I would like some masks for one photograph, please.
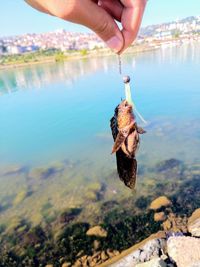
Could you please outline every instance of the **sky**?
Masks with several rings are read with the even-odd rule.
[[[57,29],[65,29],[69,31],[84,32],[89,31],[85,27],[78,25],[73,24],[62,20],[39,12],[35,10],[29,6],[22,0],[2,0],[0,11],[0,36],[8,36],[21,34],[28,33],[36,33],[53,31]],[[142,25],[143,26],[176,20],[182,18],[193,15],[195,16],[200,15],[200,0],[149,0],[146,9],[143,20]]]

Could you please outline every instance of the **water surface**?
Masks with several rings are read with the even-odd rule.
[[[0,169],[1,173],[0,182],[0,218],[2,223],[19,222],[23,218],[33,225],[51,223],[53,228],[60,228],[55,223],[63,210],[71,208],[81,208],[81,213],[75,218],[76,222],[86,222],[92,225],[108,221],[108,213],[117,207],[122,211],[129,210],[135,213],[139,212],[142,206],[136,204],[138,199],[144,198],[147,207],[152,199],[161,194],[172,196],[181,185],[184,190],[184,179],[190,179],[192,184],[192,175],[189,171],[198,174],[200,163],[199,159],[200,143],[200,111],[199,107],[200,99],[200,51],[199,42],[179,47],[167,48],[136,55],[127,55],[122,58],[123,73],[131,76],[132,95],[138,109],[149,124],[145,125],[138,121],[148,132],[142,137],[138,155],[139,169],[139,178],[137,184],[137,192],[130,192],[116,176],[115,157],[110,154],[113,142],[109,126],[109,121],[112,116],[116,106],[124,96],[124,89],[121,77],[118,73],[118,64],[117,57],[92,58],[60,63],[5,70],[0,72]],[[185,171],[182,175],[164,177],[153,169],[158,163],[172,158],[180,160],[184,165]],[[108,209],[102,209],[106,203],[112,203]],[[193,199],[194,205],[198,204],[197,199]]]

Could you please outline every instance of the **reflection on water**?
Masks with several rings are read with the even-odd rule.
[[[10,93],[17,90],[36,88],[41,88],[47,85],[63,82],[67,85],[66,86],[71,84],[82,76],[86,76],[88,74],[94,73],[100,70],[104,70],[104,72],[107,72],[111,64],[109,58],[104,57],[99,60],[99,58],[86,59],[82,60],[72,60],[69,62],[65,62],[57,64],[50,63],[42,65],[42,64],[24,68],[19,68],[13,71],[13,69],[0,72],[0,93]],[[117,60],[113,58],[112,62]]]
[[[112,144],[112,139],[98,138],[99,135],[110,136],[109,120],[113,113],[113,109],[124,95],[122,82],[118,72],[118,64],[117,57],[94,58],[67,62],[58,64],[36,65],[30,67],[6,70],[0,72],[0,91],[3,95],[0,99],[0,127],[4,130],[0,131],[0,156],[4,162],[12,162],[21,164],[41,164],[56,160],[62,160],[69,157],[76,159],[94,159],[96,165],[100,163],[110,165],[109,155]],[[175,126],[179,121],[184,123],[199,118],[199,60],[199,50],[198,45],[191,44],[184,46],[158,50],[133,56],[127,55],[122,58],[123,73],[130,74],[132,80],[133,96],[140,112],[150,123],[150,128],[154,124],[169,123]],[[177,144],[175,151],[179,154],[185,150],[184,154],[188,160],[187,148],[182,148],[181,141],[177,140],[181,130],[175,127],[172,131],[156,140],[152,131],[144,137],[144,141],[157,146],[162,142],[162,152],[163,158],[172,155],[168,145],[176,140]],[[190,147],[194,147],[194,142],[189,138]],[[10,97],[7,92],[17,92]],[[151,155],[149,148],[146,155]],[[103,158],[97,155],[106,155]]]
[[[106,73],[115,67],[116,72],[118,67],[117,57],[112,57],[108,56],[110,57],[93,58],[81,60],[74,60],[67,62],[56,64],[51,63],[43,64],[27,67],[18,68],[14,70],[13,69],[2,71],[0,73],[0,94],[13,92],[17,90],[34,88],[41,88],[47,85],[65,81],[66,85],[73,84],[79,77],[94,73],[102,70]],[[155,58],[158,63],[162,64],[167,61],[171,64],[175,63],[176,61],[181,62],[185,62],[189,60],[192,64],[199,63],[200,53],[199,49],[197,49],[198,43],[192,42],[188,45],[182,45],[181,49],[178,47],[161,48],[158,52],[153,52],[148,56],[148,60],[151,58]],[[123,65],[130,64],[134,69],[136,64],[135,57],[124,56],[123,61]]]
[[[0,239],[3,245],[0,249],[0,256],[5,266],[26,266],[38,266],[38,262],[44,266],[49,263],[58,266],[65,262],[74,263],[76,259],[86,254],[91,255],[100,251],[114,250],[121,251],[161,228],[160,223],[154,222],[152,213],[148,209],[150,202],[158,196],[166,194],[173,202],[172,212],[189,215],[196,208],[200,207],[200,163],[199,159],[200,141],[199,104],[200,100],[199,83],[199,62],[200,48],[192,44],[178,48],[163,49],[133,56],[129,55],[123,57],[123,72],[131,75],[132,79],[133,96],[141,113],[150,123],[144,126],[148,133],[142,136],[138,160],[139,167],[137,187],[134,193],[125,187],[116,174],[115,158],[110,155],[112,144],[109,122],[115,107],[123,96],[123,85],[118,74],[118,63],[116,57],[97,58],[46,65],[37,65],[30,67],[6,70],[0,72],[0,154]],[[101,223],[108,233],[106,237],[88,236],[87,231],[91,227]]]
[[[170,62],[170,63],[181,62],[185,62],[189,60],[192,64],[198,64],[199,62],[200,52],[197,48],[198,45],[199,47],[199,43],[197,42],[191,42],[187,45],[185,44],[181,45],[181,50],[179,46],[166,48],[161,48],[161,52],[160,61],[161,64],[167,60],[171,61]]]

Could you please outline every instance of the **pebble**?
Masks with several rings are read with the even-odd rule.
[[[80,260],[78,260],[74,263],[73,267],[82,267],[82,264]]]
[[[103,237],[107,237],[107,231],[105,230],[100,226],[95,226],[91,228],[86,232],[86,235],[90,236],[95,235],[93,236]]]
[[[105,252],[106,251],[102,251],[101,254],[101,259],[104,261],[108,259],[108,257]]]
[[[114,256],[114,254],[112,250],[111,249],[107,249],[106,252],[106,253],[110,258]]]

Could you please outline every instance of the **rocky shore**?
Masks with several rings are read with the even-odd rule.
[[[63,264],[62,267],[66,267],[70,266],[77,267],[90,267],[94,266],[105,267],[200,267],[200,208],[195,210],[189,218],[177,216],[171,210],[172,203],[165,195],[153,200],[149,208],[154,211],[154,221],[162,221],[162,225],[163,231],[159,231],[158,233],[152,235],[148,238],[128,249],[120,253],[119,251],[100,251],[91,256],[84,255],[80,258],[72,265],[68,263]],[[99,236],[106,236],[106,231],[100,227],[96,226],[88,231],[88,234]]]

